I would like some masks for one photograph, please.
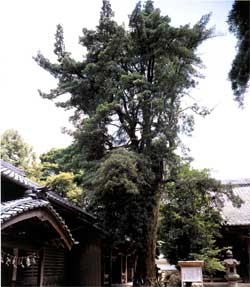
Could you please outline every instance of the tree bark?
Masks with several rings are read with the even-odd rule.
[[[149,224],[146,229],[144,249],[140,250],[138,254],[138,259],[135,273],[137,278],[144,280],[144,286],[153,286],[156,279],[156,275],[155,271],[156,271],[155,265],[156,247],[157,238],[158,220],[159,216],[160,198],[160,193],[158,190],[154,195],[153,199],[154,203],[152,208],[148,215],[150,217]]]

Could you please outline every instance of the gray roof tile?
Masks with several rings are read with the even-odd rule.
[[[224,219],[226,227],[227,226],[250,226],[250,179],[243,179],[245,180],[229,181],[223,183],[231,183],[232,185],[233,190],[234,194],[239,196],[243,201],[243,203],[240,208],[234,207],[231,202],[227,199],[224,203],[224,206],[222,210],[222,215]]]

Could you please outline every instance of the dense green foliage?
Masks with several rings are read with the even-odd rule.
[[[229,76],[232,84],[232,88],[235,96],[235,100],[241,105],[243,105],[244,98],[244,94],[246,93],[250,77],[250,1],[239,1],[235,0],[235,1],[231,10],[228,17],[229,30],[234,33],[238,40],[237,47],[237,53],[233,62]]]
[[[58,80],[58,85],[47,94],[40,92],[42,97],[53,100],[69,92],[68,101],[57,102],[57,106],[67,109],[74,108],[75,114],[71,119],[75,125],[74,137],[79,153],[81,166],[85,171],[83,182],[87,192],[97,190],[93,197],[99,218],[104,221],[106,227],[114,234],[118,233],[118,241],[126,236],[136,241],[136,247],[141,242],[142,248],[138,250],[137,272],[142,276],[150,278],[154,277],[154,263],[159,205],[163,181],[164,168],[167,164],[169,175],[173,175],[172,168],[176,162],[175,151],[179,142],[178,134],[183,131],[188,133],[192,131],[193,117],[185,113],[188,109],[203,115],[208,111],[199,109],[195,103],[190,103],[189,107],[183,105],[183,99],[187,96],[190,89],[196,87],[196,79],[200,77],[199,71],[202,63],[196,52],[199,45],[211,36],[212,31],[206,27],[210,16],[204,16],[192,27],[187,25],[176,28],[171,26],[169,17],[160,15],[160,9],[155,9],[152,1],[148,0],[143,7],[139,2],[129,17],[129,26],[128,31],[113,20],[113,12],[108,0],[104,0],[99,23],[95,30],[84,29],[80,42],[88,51],[82,61],[75,61],[66,50],[63,40],[63,30],[61,26],[57,27],[55,48],[54,52],[57,56],[57,63],[52,63],[40,53],[35,58],[36,62]],[[132,220],[129,215],[134,219],[133,225],[139,227],[136,232],[129,233]],[[121,205],[132,212],[121,214]],[[118,232],[117,227],[120,220],[123,224],[122,230]]]

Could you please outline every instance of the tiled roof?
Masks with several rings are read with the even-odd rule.
[[[250,226],[250,179],[243,179],[245,180],[230,181],[222,182],[225,183],[231,183],[233,190],[234,194],[239,196],[243,201],[243,203],[240,208],[234,207],[231,202],[227,200],[224,202],[224,206],[222,210],[222,214],[225,221],[225,225],[228,226]]]
[[[39,186],[38,184],[27,178],[26,179],[25,173],[21,170],[6,162],[2,160],[0,160],[0,168],[1,176],[5,177],[24,187],[25,188],[38,188]]]
[[[1,203],[1,225],[20,215],[28,212],[31,211],[39,209],[45,209],[49,210],[60,224],[63,229],[69,238],[70,238],[71,244],[74,244],[75,242],[71,233],[68,227],[65,223],[61,216],[56,212],[50,203],[46,200],[38,198],[36,199],[29,197],[25,197],[27,198],[23,198],[16,200],[9,201],[7,202]]]

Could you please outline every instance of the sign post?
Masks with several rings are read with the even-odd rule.
[[[181,268],[181,277],[182,287],[186,286],[186,283],[189,283],[191,287],[192,285],[190,284],[195,283],[199,283],[200,286],[203,286],[203,281],[202,268],[204,264],[204,261],[179,261],[178,264]]]

